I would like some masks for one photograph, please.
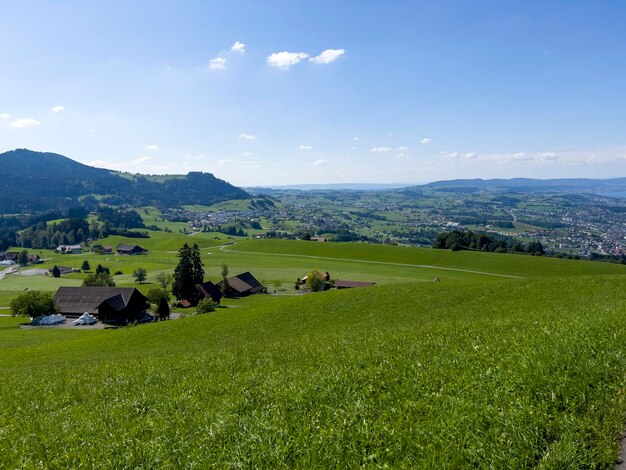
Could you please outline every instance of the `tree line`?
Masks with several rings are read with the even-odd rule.
[[[511,238],[497,237],[481,232],[454,230],[449,232],[443,232],[439,234],[432,244],[432,247],[438,249],[451,249],[452,251],[465,250],[473,250],[504,253],[508,252],[515,253],[526,253],[540,256],[545,254],[545,250],[540,241],[533,241],[526,243]]]

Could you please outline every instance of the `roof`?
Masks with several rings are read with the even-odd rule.
[[[334,287],[339,288],[348,288],[367,287],[375,286],[375,282],[365,281],[360,281],[340,280],[335,280]]]
[[[265,289],[265,288],[250,272],[246,272],[229,278],[228,281],[229,286],[234,290],[239,293],[248,293],[253,294],[261,291]],[[219,281],[218,286],[223,285],[223,281]]]
[[[119,244],[117,248],[118,251],[132,251],[135,249],[146,250],[141,247],[137,245],[125,244]]]
[[[210,280],[201,284],[196,284],[196,289],[205,297],[211,297],[214,301],[219,302],[219,301],[223,295],[220,289],[214,284]]]
[[[123,287],[60,287],[55,295],[54,300],[59,306],[62,313],[72,313],[81,314],[87,312],[94,314],[98,312],[99,306],[104,302],[117,311],[127,306],[130,299],[134,292],[140,293],[135,288]]]

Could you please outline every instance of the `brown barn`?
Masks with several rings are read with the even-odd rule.
[[[117,255],[130,255],[145,254],[149,251],[137,245],[121,244],[117,248]]]
[[[54,299],[60,309],[60,313],[69,318],[77,318],[86,311],[105,323],[124,324],[145,319],[149,316],[146,311],[149,307],[146,297],[134,288],[110,287],[59,287]]]
[[[229,278],[228,279],[229,292],[233,295],[238,296],[246,296],[262,292],[266,292],[267,288],[260,283],[250,272],[246,272]],[[220,281],[217,286],[221,291],[223,288],[223,281]]]
[[[195,287],[198,294],[198,301],[204,298],[208,298],[212,299],[215,303],[219,304],[223,295],[221,289],[210,281],[208,281],[201,284],[197,284]]]

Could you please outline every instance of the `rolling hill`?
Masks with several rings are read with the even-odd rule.
[[[84,205],[92,197],[97,197],[101,200],[118,204],[124,203],[134,205],[152,205],[176,207],[186,204],[202,204],[207,205],[226,200],[249,197],[246,192],[208,173],[192,172],[183,177],[166,179],[161,182],[139,175],[123,177],[109,170],[91,167],[80,163],[58,154],[37,152],[24,149],[19,149],[0,154],[0,165],[2,177],[2,196],[0,200],[0,213],[24,213],[77,206],[82,199]]]

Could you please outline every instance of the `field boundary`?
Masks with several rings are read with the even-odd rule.
[[[295,254],[273,253],[259,252],[227,249],[226,247],[235,245],[237,243],[229,243],[231,244],[219,246],[220,250],[227,253],[235,253],[255,255],[261,255],[304,258],[354,262],[360,263],[384,265],[430,269],[436,269],[449,271],[460,272],[513,279],[524,279],[524,277],[505,274],[494,273],[456,268],[445,267],[430,265],[402,263],[378,261],[366,260],[350,258],[328,257],[324,256],[304,255]]]

